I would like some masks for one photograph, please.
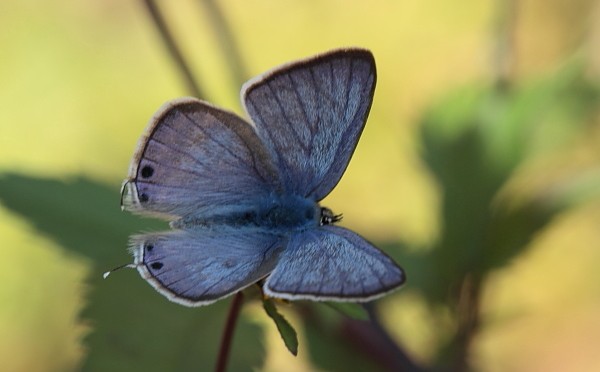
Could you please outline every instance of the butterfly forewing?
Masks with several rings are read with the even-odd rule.
[[[281,67],[248,82],[242,90],[242,100],[248,114],[256,125],[258,134],[268,149],[281,175],[286,193],[322,200],[337,184],[348,164],[364,126],[371,105],[376,79],[374,59],[370,51],[359,49],[339,50]]]
[[[252,126],[235,115],[193,98],[185,98],[168,103],[152,119],[145,135],[141,139],[131,165],[129,177],[124,186],[123,208],[139,213],[164,215],[168,217],[225,215],[255,208],[260,201],[280,188],[278,172]]]

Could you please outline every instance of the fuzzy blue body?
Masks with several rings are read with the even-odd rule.
[[[217,228],[221,226],[227,226],[237,228],[256,228],[275,233],[282,233],[298,231],[319,226],[321,208],[314,202],[308,199],[294,196],[284,196],[282,197],[274,196],[264,200],[253,208],[249,208],[243,211],[235,212],[225,215],[214,215],[204,218],[192,216],[184,217],[171,223],[171,227],[179,229],[189,229],[201,227]]]

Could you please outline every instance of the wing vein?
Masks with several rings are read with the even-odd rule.
[[[309,130],[311,133],[311,141],[314,136],[315,129],[313,125],[317,123],[311,123],[306,107],[303,100],[302,99],[300,93],[299,94],[297,83],[292,79],[291,74],[287,76],[291,83],[291,87],[292,86],[300,107],[302,111],[305,118],[305,120],[308,125]]]
[[[245,163],[244,159],[240,157],[229,149],[229,147],[219,141],[208,131],[204,128],[198,123],[197,123],[191,118],[186,114],[182,112],[181,114],[189,121],[197,127],[209,138],[215,143],[225,150],[231,157],[237,159],[241,163]],[[234,132],[228,127],[223,123],[212,115],[211,116],[216,122],[222,126],[229,132]]]
[[[302,140],[296,130],[293,124],[287,115],[286,111],[283,106],[279,98],[272,89],[271,85],[267,81],[266,85],[274,98],[280,111],[282,116],[288,125],[292,134],[296,140],[296,143],[299,144],[304,153],[307,153],[307,149],[306,145]]]
[[[276,162],[277,162],[276,166],[278,170],[287,169],[281,165],[283,161],[282,157],[278,155],[280,150],[281,150],[278,145],[277,141],[274,141],[271,133],[267,130],[260,131],[266,136],[271,144],[275,148],[270,148],[271,152],[274,156]],[[263,124],[264,127],[266,122],[264,117],[257,107],[252,98],[250,96],[248,102],[253,108],[255,114],[258,118]],[[285,176],[285,174],[281,174],[279,175]]]
[[[342,134],[339,138],[340,139],[335,145],[336,149],[335,153],[339,153],[340,147],[345,143],[349,141],[345,140],[348,136],[348,132],[353,129],[353,125],[347,125]],[[308,195],[312,195],[317,189],[321,187],[326,178],[322,177],[321,179],[315,187],[313,187]],[[352,118],[348,123],[352,123],[355,122],[356,117],[360,111],[360,108],[353,113]],[[331,168],[336,162],[332,162],[328,165],[327,170],[324,174],[330,174]],[[353,150],[346,164],[346,168],[347,167],[351,158]],[[356,147],[358,141],[354,141],[354,146]],[[364,121],[361,125],[364,126]]]
[[[161,162],[155,159],[150,157],[146,157],[146,159],[154,164],[156,164],[166,168],[169,168],[175,170],[183,171],[189,174],[200,176],[200,178],[205,178],[206,175],[192,169],[180,168],[173,166],[170,164]]]
[[[191,154],[182,150],[172,147],[171,147],[165,143],[155,138],[150,138],[148,142],[153,142],[169,150],[186,156],[190,158],[196,163],[202,166],[203,167],[205,167],[205,165],[202,161]],[[147,157],[147,146],[144,152],[144,157]]]

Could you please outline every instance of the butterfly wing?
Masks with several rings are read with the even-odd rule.
[[[275,265],[283,243],[279,237],[258,230],[225,228],[221,226],[221,230],[204,228],[191,231],[178,230],[169,232],[140,235],[132,237],[131,249],[135,258],[134,264],[140,273],[154,288],[172,301],[188,306],[199,306],[209,304],[234,293],[258,281],[270,273]]]
[[[158,215],[163,217],[225,215],[255,207],[259,200],[279,188],[278,174],[267,151],[258,137],[253,126],[234,114],[220,109],[194,98],[183,98],[165,104],[153,117],[140,141],[130,167],[129,176],[123,187],[122,204],[124,209],[143,214]]]
[[[343,301],[364,302],[378,298],[401,286],[405,280],[405,273],[389,257],[354,232],[340,227],[330,225],[293,234],[275,269],[267,279],[263,289],[268,296],[293,300],[306,299],[320,301]]]
[[[242,90],[242,101],[248,114],[255,124],[259,136],[268,149],[281,175],[285,192],[321,201],[335,187],[345,170],[353,153],[365,124],[372,101],[376,79],[375,60],[369,50],[357,49],[338,50],[280,67],[248,82]]]

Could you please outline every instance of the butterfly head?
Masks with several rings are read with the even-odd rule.
[[[325,207],[321,207],[321,211],[320,224],[321,226],[325,225],[329,225],[338,222],[342,219],[342,214],[338,214],[338,215],[334,214],[331,209]]]

